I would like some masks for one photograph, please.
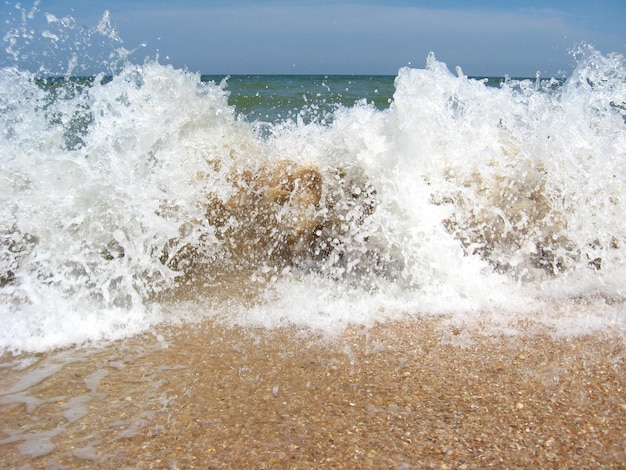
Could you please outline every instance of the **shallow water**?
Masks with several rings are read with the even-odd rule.
[[[600,335],[551,339],[539,329],[517,336],[499,336],[435,321],[389,322],[369,328],[349,327],[330,341],[304,330],[225,327],[212,321],[158,329],[151,333],[93,348],[74,349],[0,360],[0,463],[5,467],[122,468],[263,467],[334,468],[440,466],[536,466],[618,467],[626,462],[623,443],[624,401],[624,344],[621,338]]]

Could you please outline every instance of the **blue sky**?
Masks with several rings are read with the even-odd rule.
[[[20,2],[0,0],[1,36],[35,8],[23,31],[33,30],[35,37],[22,47],[19,37],[17,49],[37,49],[56,50],[56,59],[79,49],[73,46],[59,47],[59,22],[50,25],[49,18],[61,19],[71,16],[77,26],[95,27],[106,9],[125,49],[133,50],[131,57],[136,63],[158,54],[160,62],[206,74],[271,73],[315,73],[394,74],[403,66],[423,67],[428,52],[432,51],[453,70],[456,65],[461,66],[465,74],[475,76],[503,75],[520,76],[563,76],[570,72],[574,62],[568,50],[580,42],[588,43],[604,53],[626,51],[626,0],[517,1],[513,0],[482,1],[340,0],[297,0],[293,1],[265,0],[200,1],[120,0],[24,0]],[[53,27],[58,29],[54,36],[38,37]]]

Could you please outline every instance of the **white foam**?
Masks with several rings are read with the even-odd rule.
[[[126,337],[165,321],[189,317],[187,301],[216,305],[227,290],[235,297],[215,309],[234,323],[272,327],[291,325],[333,332],[353,323],[367,325],[396,318],[449,314],[462,318],[491,316],[495,324],[508,325],[520,315],[583,301],[593,313],[587,318],[558,313],[545,322],[562,331],[596,330],[616,324],[623,329],[626,249],[626,199],[624,194],[626,145],[626,69],[623,56],[581,48],[578,66],[567,83],[510,80],[497,89],[455,72],[430,54],[424,69],[406,68],[399,70],[392,107],[382,112],[363,102],[338,110],[329,122],[298,120],[265,125],[263,133],[236,116],[223,85],[200,83],[200,76],[149,60],[140,66],[125,61],[107,84],[97,77],[93,85],[77,84],[50,91],[35,83],[34,76],[15,67],[0,70],[0,100],[8,111],[0,114],[3,133],[0,140],[0,221],[0,351],[43,351],[72,344]],[[269,254],[283,241],[257,237],[244,242],[260,249],[249,280],[261,293],[252,306],[224,281],[223,270],[238,268],[223,233],[239,228],[241,221],[227,220],[221,228],[206,218],[207,193],[225,202],[237,192],[236,176],[284,158],[318,169],[323,180],[323,216],[328,219],[314,256],[276,262]],[[198,284],[205,275],[208,286],[165,307],[158,296],[176,289],[177,269]],[[117,44],[121,41],[105,20],[102,31]],[[376,202],[359,207],[366,192]],[[203,269],[188,268],[199,259]]]

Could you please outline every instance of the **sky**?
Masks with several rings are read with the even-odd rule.
[[[536,75],[562,77],[571,72],[575,62],[570,50],[583,42],[605,54],[612,52],[626,54],[626,0],[576,0],[554,1],[481,0],[475,1],[449,0],[296,0],[292,1],[276,0],[180,0],[21,0],[0,0],[0,34],[4,39],[5,58],[0,58],[0,66],[18,60],[33,68],[45,61],[48,68],[67,68],[72,53],[77,54],[79,61],[105,54],[95,50],[124,46],[135,64],[158,56],[158,62],[206,74],[396,74],[399,68],[407,66],[422,68],[430,50],[453,71],[457,65],[468,76],[497,76],[532,77]],[[90,44],[79,48],[65,37],[64,27]],[[98,69],[99,59],[90,66]]]

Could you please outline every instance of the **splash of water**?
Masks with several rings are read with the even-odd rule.
[[[50,17],[38,40],[72,44],[77,60],[64,69],[65,78],[52,80],[21,68],[21,41],[33,39],[27,29],[11,29],[4,40],[14,64],[0,70],[0,116],[3,131],[0,141],[0,290],[1,350],[41,350],[87,340],[118,337],[140,331],[172,314],[189,299],[202,305],[227,305],[224,315],[236,322],[269,326],[293,324],[330,330],[349,323],[369,323],[400,315],[455,314],[459,318],[492,316],[505,325],[541,304],[594,302],[603,324],[623,321],[625,226],[624,190],[626,146],[626,69],[624,56],[580,48],[577,67],[567,82],[506,80],[498,89],[450,70],[431,53],[424,69],[400,69],[390,109],[380,110],[365,102],[337,109],[330,121],[295,119],[258,127],[239,116],[228,102],[227,83],[202,83],[199,76],[151,61],[133,65],[107,16],[78,43],[89,45],[94,35],[109,40],[108,76],[73,78],[84,51],[62,35],[75,31],[72,20]],[[601,311],[610,302],[610,315]],[[24,23],[32,15],[22,11]]]

